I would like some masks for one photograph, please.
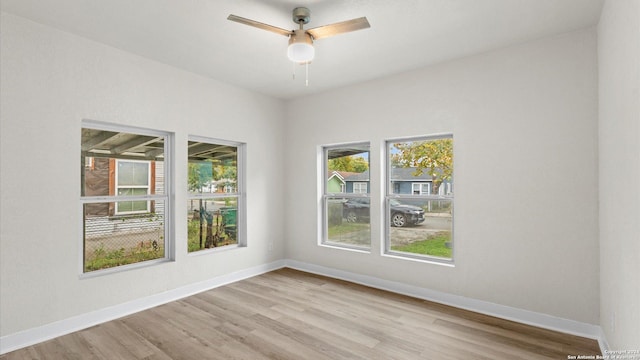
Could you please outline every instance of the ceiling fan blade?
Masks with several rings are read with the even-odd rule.
[[[233,21],[243,24],[251,26],[265,30],[278,34],[286,36],[289,36],[294,32],[287,30],[281,28],[266,24],[260,22],[245,18],[231,14],[230,14],[227,19]]]
[[[371,27],[366,17],[362,17],[354,19],[332,24],[310,29],[306,30],[315,40],[324,38],[340,34],[358,30],[365,29]]]

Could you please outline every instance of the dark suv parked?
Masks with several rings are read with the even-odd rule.
[[[417,225],[425,221],[424,212],[422,208],[416,206],[403,204],[396,200],[390,200],[391,220],[391,225],[396,227],[411,226]],[[368,219],[370,215],[370,200],[367,198],[351,198],[343,203],[343,217],[349,222],[356,222]]]

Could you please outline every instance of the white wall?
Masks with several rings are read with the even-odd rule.
[[[637,227],[638,211],[638,156],[638,124],[637,86],[615,70],[638,74],[637,61],[620,63],[624,46],[615,38],[638,42],[629,26],[637,26],[638,16],[616,25],[623,13],[633,13],[634,0],[607,3],[600,30],[600,53],[601,86],[600,121],[601,163],[601,227],[612,229],[602,235],[602,259],[598,250],[598,92],[595,29],[589,29],[486,53],[290,102],[286,104],[3,13],[1,22],[0,163],[0,337],[262,264],[286,258],[593,324],[602,321],[612,346],[629,346],[637,337],[638,287],[628,287],[614,281],[637,281]],[[84,118],[175,132],[177,168],[185,168],[187,134],[248,142],[249,248],[201,256],[186,255],[186,225],[177,214],[177,261],[107,276],[80,280],[77,273],[81,220],[78,216],[80,122]],[[372,143],[372,207],[379,208],[382,200],[381,145],[385,138],[454,132],[456,177],[455,268],[381,256],[381,212],[372,212],[372,254],[362,254],[317,246],[317,149],[319,145],[364,140]],[[609,167],[625,168],[627,178],[607,176]],[[618,186],[631,195],[629,203],[617,204]],[[176,189],[186,189],[186,175],[177,171]],[[616,330],[607,329],[607,318],[617,311]],[[174,194],[178,208],[187,201],[185,191]],[[283,199],[283,173],[292,176]],[[617,107],[621,95],[628,107]],[[621,208],[631,217],[617,217]],[[603,287],[599,289],[600,263]]]
[[[283,102],[195,75],[7,14],[1,14],[1,90],[0,137],[1,149],[0,312],[0,335],[4,336],[75,316],[273,261],[283,257],[282,200]],[[79,255],[81,251],[79,204],[80,190],[80,139],[82,118],[174,132],[176,141],[176,261],[100,277],[79,280]],[[186,255],[186,224],[183,210],[186,205],[186,144],[190,134],[248,143],[248,238],[249,247],[207,255],[191,256]]]
[[[600,265],[601,298],[600,317],[601,325],[611,348],[621,350],[640,349],[640,61],[640,0],[608,0],[604,5],[598,28],[599,95],[600,213]]]
[[[458,60],[395,76],[293,101],[287,105],[286,163],[295,167],[296,180],[287,189],[286,256],[290,259],[365,275],[591,324],[599,323],[599,302],[597,122],[597,65],[595,29],[588,29]],[[372,209],[381,207],[381,147],[385,138],[453,132],[455,145],[455,268],[381,256],[381,211],[371,211],[373,252],[365,254],[317,246],[317,148],[324,144],[359,141],[371,141]]]

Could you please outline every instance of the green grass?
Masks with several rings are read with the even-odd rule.
[[[335,238],[340,236],[346,234],[363,230],[369,230],[369,223],[352,223],[344,221],[339,225],[333,225],[328,227],[328,238]]]
[[[396,251],[440,257],[445,258],[451,258],[452,252],[453,251],[444,244],[450,240],[450,233],[443,232],[436,234],[433,238],[425,239],[427,240],[416,241],[406,245],[392,246],[390,250]]]
[[[155,246],[151,243],[134,248],[128,249],[122,248],[115,250],[108,251],[101,247],[95,250],[92,256],[85,261],[85,272],[94,271],[119,266],[131,264],[149,260],[164,258],[164,251],[163,244],[157,242]]]
[[[203,230],[203,248],[200,247],[200,222],[196,220],[188,220],[188,252],[192,252],[202,250],[204,249],[204,244],[206,241],[206,221],[203,225],[202,232]],[[236,239],[234,239],[225,233],[223,232],[220,242],[218,243],[218,247],[229,245],[237,243]],[[214,227],[213,231],[215,231],[215,220],[214,223]]]
[[[188,252],[191,252],[200,250],[200,239],[199,241],[200,221],[188,221]],[[205,240],[205,235],[203,235],[203,244]],[[203,226],[203,230],[205,230],[205,226]]]

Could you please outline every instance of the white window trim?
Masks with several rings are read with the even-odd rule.
[[[369,159],[371,152],[371,147],[369,142],[355,142],[351,143],[344,143],[318,146],[318,188],[318,213],[317,220],[318,222],[317,245],[323,247],[363,253],[371,253],[371,238],[369,246],[359,246],[332,242],[328,240],[327,226],[328,222],[328,199],[337,197],[346,199],[351,198],[369,198],[371,203],[371,198],[369,193],[347,193],[345,184],[345,192],[339,193],[329,193],[327,188],[328,184],[327,173],[328,175],[328,152],[333,149],[348,147],[367,146],[369,150]]]
[[[407,137],[403,138],[386,139],[384,142],[385,162],[386,175],[385,176],[385,206],[383,219],[385,236],[381,248],[381,256],[436,264],[450,266],[454,266],[455,252],[455,240],[453,243],[451,259],[446,259],[432,256],[394,251],[390,249],[390,228],[391,228],[389,216],[390,212],[390,206],[389,201],[392,199],[413,199],[417,198],[427,200],[451,200],[453,210],[455,213],[455,207],[454,198],[452,193],[442,196],[437,194],[423,195],[413,195],[413,182],[411,194],[394,194],[392,181],[390,177],[391,171],[391,163],[389,160],[390,155],[389,148],[392,143],[412,141],[424,141],[453,138],[453,133],[443,133],[424,136]],[[454,239],[454,230],[455,216],[452,216],[452,222],[451,239]],[[433,188],[430,183],[430,190]]]
[[[227,193],[224,191],[221,193],[194,193],[188,192],[187,200],[202,199],[209,199],[236,198],[237,204],[236,214],[237,244],[227,246],[188,252],[188,256],[198,256],[231,249],[248,247],[246,212],[247,214],[246,203],[246,148],[247,144],[245,143],[193,135],[188,135],[188,141],[202,142],[219,145],[232,146],[237,147],[237,174],[236,183],[234,187],[235,192]]]
[[[174,133],[144,128],[114,124],[85,119],[81,123],[81,128],[86,128],[107,131],[132,133],[134,134],[164,137],[164,152],[163,156],[164,166],[164,187],[161,193],[149,194],[145,196],[128,196],[125,201],[136,200],[145,200],[149,201],[156,200],[164,202],[164,256],[160,258],[88,272],[84,272],[84,225],[84,221],[80,221],[79,232],[80,251],[78,253],[78,262],[79,278],[83,279],[96,277],[144,267],[152,266],[156,264],[175,260],[174,216],[175,208],[170,195],[174,180],[173,164],[174,152]],[[115,202],[122,200],[122,196],[80,196],[79,216],[81,220],[84,216],[84,205],[94,203]]]

